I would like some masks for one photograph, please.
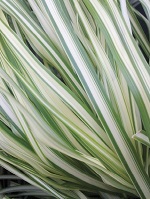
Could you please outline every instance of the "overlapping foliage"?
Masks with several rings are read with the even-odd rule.
[[[106,198],[113,198],[113,194],[121,198],[128,196],[137,196],[148,199],[150,194],[150,148],[150,69],[149,64],[150,48],[149,41],[137,19],[136,13],[142,18],[149,28],[150,23],[149,18],[150,3],[145,0],[141,1],[147,17],[135,12],[129,3],[124,0],[117,1],[111,0],[102,1],[98,0],[0,0],[1,57],[0,76],[0,164],[6,169],[49,194],[57,198],[89,198],[91,194]]]

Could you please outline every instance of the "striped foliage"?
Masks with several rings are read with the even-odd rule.
[[[149,12],[150,6],[146,0],[140,0],[147,17],[140,14],[125,0],[108,0],[104,1],[94,0],[0,0],[1,59],[0,72],[0,165],[35,187],[56,198],[86,199],[93,195],[102,198],[113,198],[140,197],[144,199],[148,199],[150,194],[150,148],[150,68],[149,64],[150,52],[149,39],[143,30],[138,20],[139,15],[149,29]]]

